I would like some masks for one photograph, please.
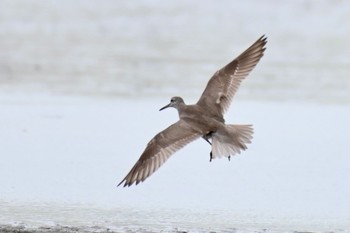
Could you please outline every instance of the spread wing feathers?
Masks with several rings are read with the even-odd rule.
[[[177,151],[182,148],[189,143],[201,136],[200,134],[192,130],[182,119],[178,121],[166,129],[156,135],[148,144],[145,150],[142,154],[139,159],[130,171],[122,181],[118,185],[118,186],[124,183],[124,187],[129,186],[135,183],[137,184],[142,182],[150,176],[173,154]]]
[[[263,55],[265,50],[265,46],[267,42],[267,38],[264,35],[258,39],[258,40],[239,56],[224,67],[216,72],[213,76],[209,81],[204,91],[197,104],[201,106],[206,109],[216,117],[222,118],[223,115],[228,108],[236,92],[239,87],[241,82],[252,70],[257,64]]]

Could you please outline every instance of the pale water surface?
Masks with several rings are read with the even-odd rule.
[[[148,231],[155,232],[166,230],[173,232],[180,230],[195,232],[231,232],[235,230],[239,232],[287,232],[298,231],[321,232],[349,232],[350,186],[350,165],[348,153],[350,142],[350,110],[342,105],[295,104],[237,101],[226,117],[229,122],[254,124],[255,133],[253,142],[244,154],[234,157],[230,163],[225,158],[209,162],[209,146],[202,140],[198,140],[177,153],[143,184],[130,188],[117,188],[116,186],[137,159],[148,140],[177,119],[175,111],[158,112],[158,108],[164,104],[164,98],[136,101],[111,98],[98,98],[53,96],[45,94],[13,95],[0,96],[1,113],[0,118],[1,159],[0,170],[1,196],[0,203],[0,223],[29,228],[65,226],[92,229],[113,229],[119,232],[135,231],[140,232]]]
[[[150,232],[291,232],[298,231],[321,232],[350,232],[350,120],[350,46],[350,3],[346,1],[169,1],[95,1],[89,0],[67,1],[3,0],[0,9],[0,198],[0,224],[34,230],[42,227],[85,231]],[[255,131],[253,143],[245,153],[236,157],[229,163],[223,159],[208,163],[210,147],[203,141],[197,141],[180,151],[145,183],[130,189],[117,189],[116,185],[137,159],[150,138],[177,119],[176,113],[171,110],[159,113],[158,109],[166,104],[172,95],[182,95],[188,103],[196,101],[213,73],[236,56],[263,34],[269,36],[266,54],[251,75],[244,81],[226,118],[228,123],[253,123]]]

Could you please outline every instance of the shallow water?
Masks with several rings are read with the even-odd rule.
[[[160,208],[127,208],[123,207],[115,208],[101,208],[101,206],[46,203],[27,203],[27,206],[22,203],[18,204],[0,202],[0,207],[8,212],[6,217],[0,217],[0,226],[9,229],[24,229],[32,231],[39,231],[46,228],[55,232],[65,230],[68,232],[99,232],[103,231],[124,232],[236,232],[331,232],[349,232],[346,224],[341,224],[335,219],[306,219],[299,218],[263,216],[264,218],[251,214],[244,214],[238,215],[228,211],[222,210],[211,210],[179,208],[170,208],[166,209]]]

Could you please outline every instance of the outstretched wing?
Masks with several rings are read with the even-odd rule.
[[[216,72],[213,76],[209,81],[197,104],[205,109],[215,117],[222,118],[224,113],[228,109],[233,98],[236,92],[239,87],[242,80],[249,74],[259,61],[263,55],[265,50],[265,46],[267,42],[267,38],[263,36],[258,39],[258,40],[239,56],[224,67]]]
[[[154,173],[168,158],[178,150],[182,148],[189,143],[196,139],[200,137],[201,135],[190,128],[183,120],[179,120],[179,121],[170,126],[166,129],[156,135],[148,144],[145,150],[142,154],[139,159],[130,171],[122,181],[118,185],[118,186],[124,183],[124,187],[126,186],[130,186],[135,183],[137,184],[142,182]]]

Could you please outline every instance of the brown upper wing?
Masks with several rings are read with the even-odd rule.
[[[261,36],[258,40],[239,56],[224,67],[215,73],[208,83],[197,104],[205,109],[215,117],[222,119],[225,112],[229,107],[232,100],[242,80],[247,76],[260,60],[264,53],[267,40],[266,36]]]
[[[127,186],[131,186],[132,184],[142,182],[156,171],[170,156],[183,147],[194,140],[201,136],[201,135],[191,129],[182,119],[178,121],[166,129],[156,135],[148,144],[145,150],[142,154],[139,159],[127,175],[118,185],[118,186],[124,183],[124,187]]]

